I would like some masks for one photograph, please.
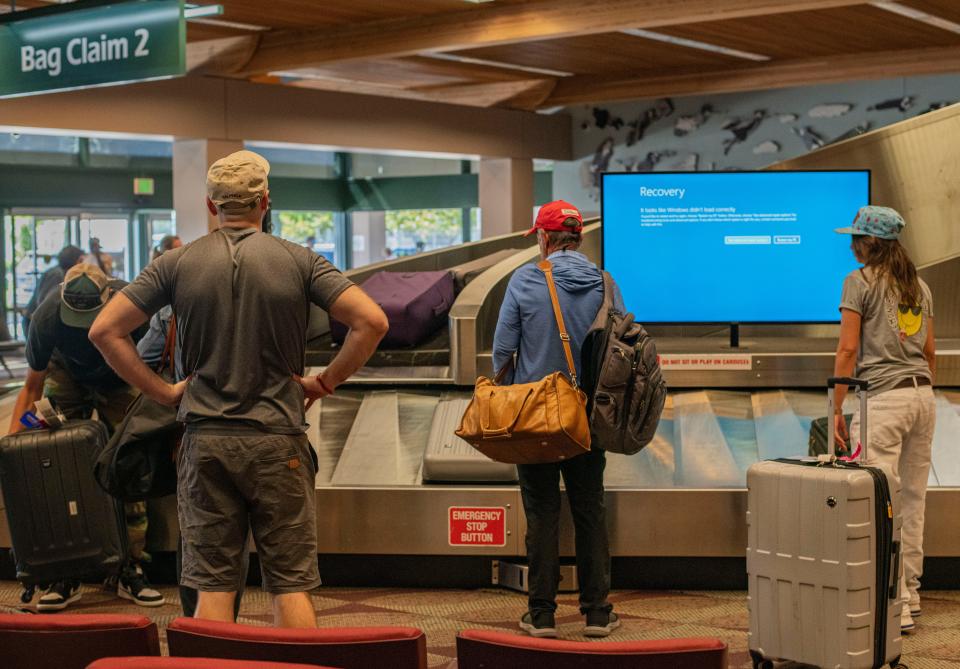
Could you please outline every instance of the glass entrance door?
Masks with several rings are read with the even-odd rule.
[[[35,215],[15,213],[4,217],[4,229],[6,233],[4,241],[4,282],[5,286],[4,301],[8,327],[14,336],[23,336],[21,317],[37,288],[44,273],[56,264],[59,251],[69,243],[69,216]]]
[[[79,218],[78,231],[79,246],[88,252],[87,261],[99,265],[110,276],[130,281],[131,259],[131,252],[130,216],[125,214],[81,214]]]

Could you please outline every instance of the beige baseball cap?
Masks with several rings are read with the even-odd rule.
[[[248,150],[242,150],[231,154],[215,162],[208,170],[206,186],[209,199],[217,206],[241,206],[248,205],[264,195],[268,189],[267,179],[270,169],[268,161],[258,154]]]
[[[90,263],[80,263],[67,270],[61,289],[60,317],[65,325],[78,328],[89,329],[98,314],[110,297],[109,285],[110,279],[98,266]]]

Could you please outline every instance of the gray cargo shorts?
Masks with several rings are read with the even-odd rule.
[[[239,429],[205,429],[186,432],[178,456],[178,513],[183,543],[181,585],[209,592],[237,591],[242,572],[242,560],[249,528],[252,532],[261,566],[264,589],[273,595],[307,591],[319,586],[315,497],[315,455],[306,435],[271,434]]]

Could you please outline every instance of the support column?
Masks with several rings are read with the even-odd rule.
[[[481,237],[487,238],[508,233],[528,230],[532,224],[534,201],[534,176],[532,159],[502,158],[484,158],[480,160],[479,183],[479,203],[481,210]]]
[[[385,211],[360,211],[352,213],[352,254],[354,268],[381,261],[385,259],[386,237]]]
[[[217,219],[210,215],[206,207],[206,175],[210,165],[217,160],[243,148],[243,141],[210,139],[175,139],[173,147],[173,200],[176,213],[176,232],[185,244],[204,235],[217,228]]]

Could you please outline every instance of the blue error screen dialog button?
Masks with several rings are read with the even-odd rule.
[[[774,244],[783,245],[796,245],[801,243],[801,235],[779,235],[774,237]]]

